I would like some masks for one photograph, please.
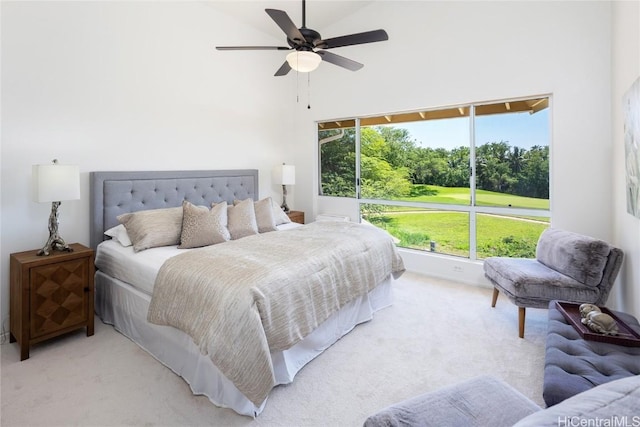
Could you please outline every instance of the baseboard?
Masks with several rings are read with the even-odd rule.
[[[407,249],[399,247],[399,251],[402,256],[406,270],[420,274],[463,283],[479,287],[492,288],[492,284],[484,277],[483,263],[480,261],[472,261],[467,259]]]

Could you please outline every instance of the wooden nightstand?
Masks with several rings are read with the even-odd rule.
[[[87,336],[94,335],[94,250],[76,243],[69,245],[74,252],[64,252],[54,251],[50,256],[36,256],[38,250],[10,254],[10,342],[17,341],[20,346],[20,360],[29,359],[29,350],[31,345],[83,327],[87,327]]]
[[[304,220],[304,212],[302,211],[296,211],[290,210],[287,214],[289,218],[292,222],[303,224],[305,223]]]

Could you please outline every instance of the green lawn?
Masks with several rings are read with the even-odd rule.
[[[386,230],[396,238],[399,246],[429,251],[431,242],[435,242],[436,252],[453,255],[469,257],[469,213],[400,207],[393,206],[381,213],[365,216],[368,221]],[[477,222],[477,257],[481,259],[491,256],[535,257],[535,247],[540,234],[549,226],[548,218],[540,217],[521,217],[478,214],[476,218]],[[468,204],[469,189],[428,186],[418,189],[419,195],[402,200],[409,201],[418,201],[448,204]],[[479,204],[495,206],[507,206],[548,209],[548,200],[544,200],[482,191],[478,193]]]
[[[400,198],[397,200],[420,202],[426,202],[446,204],[455,204],[470,205],[470,189],[457,187],[445,187],[429,185],[421,185],[419,184],[414,186],[413,196],[404,198]],[[514,207],[540,209],[549,209],[549,200],[526,197],[483,190],[476,190],[477,205],[484,206]]]

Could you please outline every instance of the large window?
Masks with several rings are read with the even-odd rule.
[[[540,234],[549,224],[549,97],[474,104],[415,112],[331,121],[318,123],[318,137],[320,154],[320,195],[357,198],[360,205],[361,220],[385,229],[395,237],[398,246],[480,260],[489,256],[534,256],[536,243]]]

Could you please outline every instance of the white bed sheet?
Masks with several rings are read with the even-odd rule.
[[[177,246],[168,246],[149,249],[135,253],[132,246],[125,247],[114,240],[108,240],[99,244],[97,249],[95,263],[97,269],[110,276],[118,279],[133,286],[148,295],[152,294],[153,289],[156,277],[161,266],[167,259],[191,249],[177,249]]]

